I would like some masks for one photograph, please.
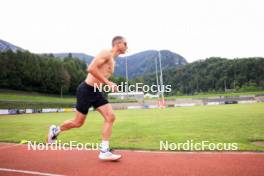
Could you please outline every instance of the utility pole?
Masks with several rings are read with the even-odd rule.
[[[62,93],[63,89],[63,86],[61,84],[61,89],[60,94],[61,92],[61,98],[63,98],[63,91]]]
[[[227,89],[226,86],[226,80],[224,80],[224,83],[225,93]]]

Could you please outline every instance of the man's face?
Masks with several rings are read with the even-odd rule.
[[[118,48],[121,54],[122,54],[126,53],[126,51],[128,47],[127,48],[127,43],[125,39],[121,39],[123,40],[120,40],[118,44]]]

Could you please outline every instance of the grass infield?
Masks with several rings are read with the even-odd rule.
[[[264,103],[259,103],[255,104],[244,104],[230,105],[208,106],[183,107],[179,108],[155,109],[129,110],[120,110],[116,111],[117,119],[114,126],[111,142],[111,147],[122,149],[136,149],[159,150],[160,146],[160,141],[167,141],[175,143],[181,143],[191,139],[194,142],[208,141],[212,143],[238,143],[239,150],[244,151],[264,151],[264,147],[256,146],[251,143],[253,141],[264,141]],[[73,118],[74,113],[47,113],[43,114],[6,115],[0,115],[0,141],[5,142],[21,142],[21,140],[27,140],[40,142],[44,142],[49,125],[54,124],[59,124],[67,119]],[[59,139],[62,143],[72,141],[76,141],[82,143],[96,143],[100,142],[103,119],[98,112],[89,112],[85,125],[78,129],[73,129],[60,135]]]
[[[4,90],[0,89],[0,101],[6,101],[4,100],[13,101],[21,101],[40,102],[44,102],[63,103],[73,103],[77,102],[75,96],[64,96],[64,98],[60,98],[60,96],[58,95],[45,94],[41,93],[31,92],[20,91],[10,90]],[[207,98],[211,97],[228,96],[234,96],[249,95],[264,94],[264,91],[257,91],[253,92],[246,92],[226,93],[202,93],[195,95],[188,95],[172,96],[164,97],[168,100],[173,100],[179,98]],[[111,102],[125,102],[118,99],[110,99]]]

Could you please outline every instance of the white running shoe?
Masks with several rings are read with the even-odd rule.
[[[123,156],[119,154],[114,154],[109,151],[103,152],[104,151],[100,151],[99,158],[100,160],[111,161],[117,160],[121,158]]]
[[[47,141],[48,144],[52,144],[55,143],[58,135],[58,130],[56,126],[55,125],[51,125],[49,129]]]

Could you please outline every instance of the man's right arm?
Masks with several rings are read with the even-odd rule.
[[[89,66],[88,65],[87,71],[91,74],[97,79],[101,82],[108,85],[112,88],[112,91],[116,91],[117,89],[117,85],[114,83],[110,81],[106,78],[104,76],[99,70],[100,67],[108,61],[111,57],[108,51],[102,51],[99,55],[95,57]]]
[[[108,84],[109,80],[106,78],[104,76],[99,70],[100,67],[111,58],[109,57],[107,52],[105,51],[103,51],[97,55],[93,60],[89,66],[88,65],[87,71],[91,74],[97,79],[101,82],[105,84]]]

